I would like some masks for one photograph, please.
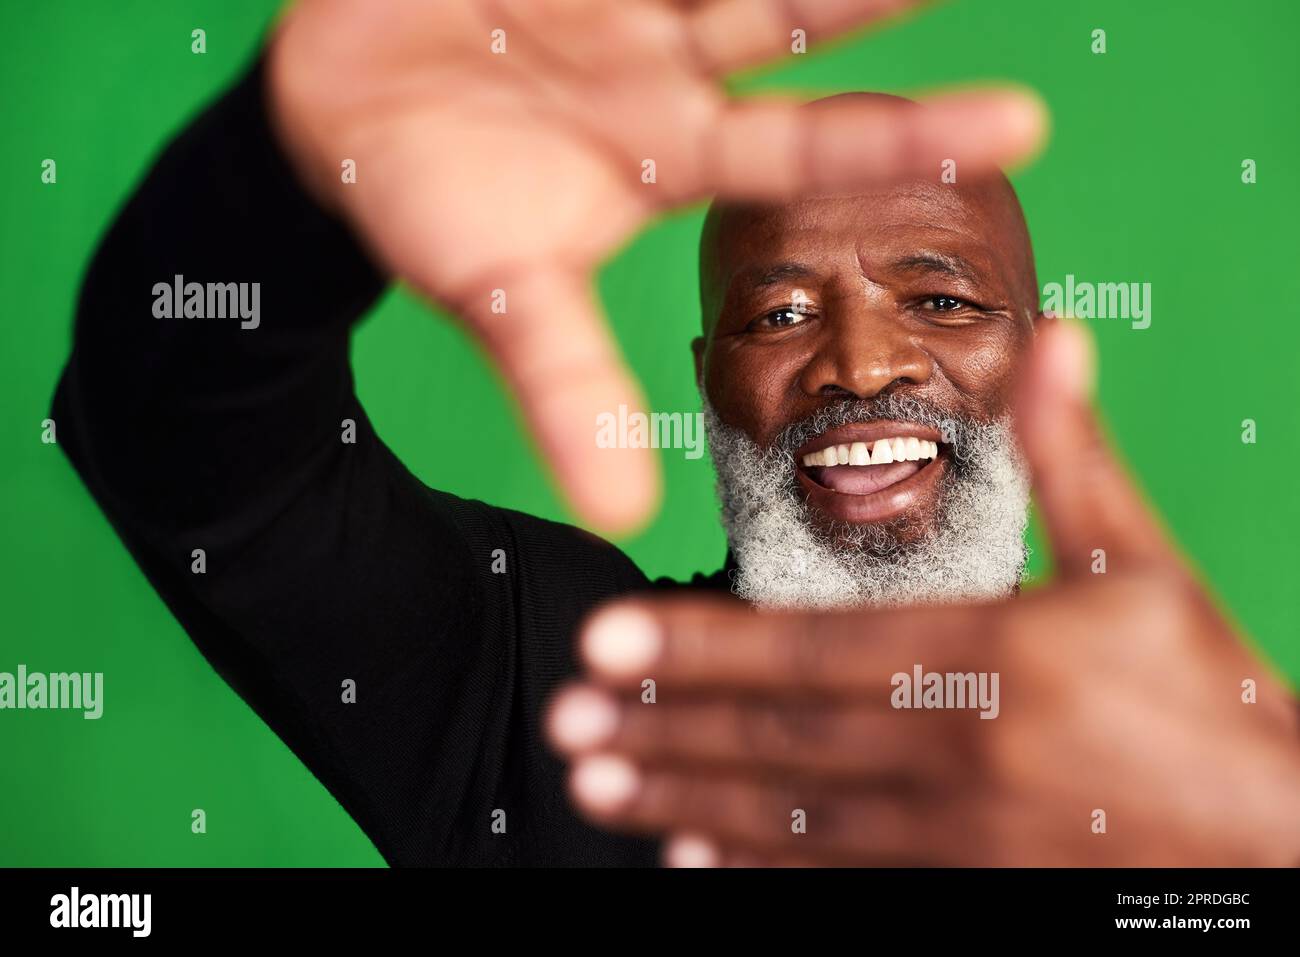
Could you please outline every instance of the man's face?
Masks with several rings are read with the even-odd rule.
[[[1022,222],[1009,189],[1000,181],[971,186],[917,184],[863,196],[809,200],[777,208],[728,210],[718,223],[711,274],[713,325],[696,350],[707,398],[723,421],[744,431],[759,447],[770,447],[785,428],[850,399],[910,398],[973,420],[990,421],[1007,415],[1016,365],[1032,338],[1037,293]],[[803,441],[795,452],[796,482],[814,521],[824,526],[907,521],[908,535],[933,526],[953,449],[939,426],[878,420],[839,426]],[[828,465],[827,449],[863,443],[851,460],[859,461],[880,439],[919,438],[919,449],[905,443],[906,460],[864,466]],[[927,442],[937,443],[937,458],[927,458]]]
[[[1033,337],[1037,291],[1027,233],[1010,185],[1001,179],[968,185],[911,184],[862,196],[812,199],[780,207],[726,209],[709,217],[701,262],[705,334],[695,345],[697,369],[707,401],[728,529],[743,575],[766,563],[796,533],[790,502],[817,542],[800,551],[874,552],[869,560],[856,555],[850,580],[894,581],[858,589],[872,601],[896,592],[908,601],[930,593],[922,579],[952,580],[950,565],[980,565],[979,553],[1002,550],[1016,577],[1024,554],[1007,551],[1023,526],[1023,484],[1008,420],[1016,369]],[[1004,591],[1009,573],[977,568],[966,594]],[[769,567],[756,576],[776,583],[797,573]],[[1005,527],[988,533],[976,527],[992,522]]]

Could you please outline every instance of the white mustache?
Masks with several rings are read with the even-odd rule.
[[[847,425],[889,421],[937,430],[963,460],[974,435],[985,425],[971,418],[911,396],[891,395],[868,400],[849,400],[825,407],[813,415],[786,426],[772,443],[771,450],[789,454],[793,460],[794,453],[806,443],[829,430]]]
[[[723,522],[738,569],[731,588],[736,595],[761,606],[781,608],[829,608],[923,604],[1007,597],[1018,586],[1026,555],[1023,538],[1029,497],[1028,473],[1009,421],[981,423],[955,417],[912,400],[889,398],[831,406],[785,429],[771,446],[763,450],[741,430],[724,424],[705,398],[705,428],[716,469]],[[901,543],[898,526],[861,524],[823,531],[814,524],[795,481],[793,450],[827,429],[859,421],[865,409],[877,417],[921,423],[948,433],[960,450],[944,479],[935,529]]]

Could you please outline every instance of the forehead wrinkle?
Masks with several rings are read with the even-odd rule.
[[[740,271],[735,278],[739,280],[752,276],[751,284],[759,287],[779,284],[788,279],[796,279],[813,277],[817,275],[817,270],[797,262],[784,262],[768,268],[757,267]]]
[[[977,284],[981,284],[998,279],[1001,273],[996,262],[992,263],[992,268],[979,257],[972,258],[953,253],[919,247],[914,251],[885,264],[888,271],[906,273],[938,272],[956,279]]]
[[[950,223],[927,222],[921,223],[914,221],[888,221],[872,224],[872,228],[878,230],[907,230],[942,233],[951,233],[958,236],[979,241],[983,239],[982,231],[969,228],[961,224]]]

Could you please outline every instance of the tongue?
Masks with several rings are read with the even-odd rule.
[[[808,469],[813,479],[831,490],[845,494],[868,495],[902,481],[920,470],[922,466],[921,461],[907,461],[898,463],[867,466],[830,466]]]

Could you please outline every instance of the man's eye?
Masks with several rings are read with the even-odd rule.
[[[786,307],[771,311],[758,318],[753,325],[756,328],[776,329],[787,328],[805,320],[809,317],[809,310]]]
[[[940,295],[936,295],[923,300],[923,306],[931,311],[944,312],[956,311],[971,305],[965,301],[954,297]]]

